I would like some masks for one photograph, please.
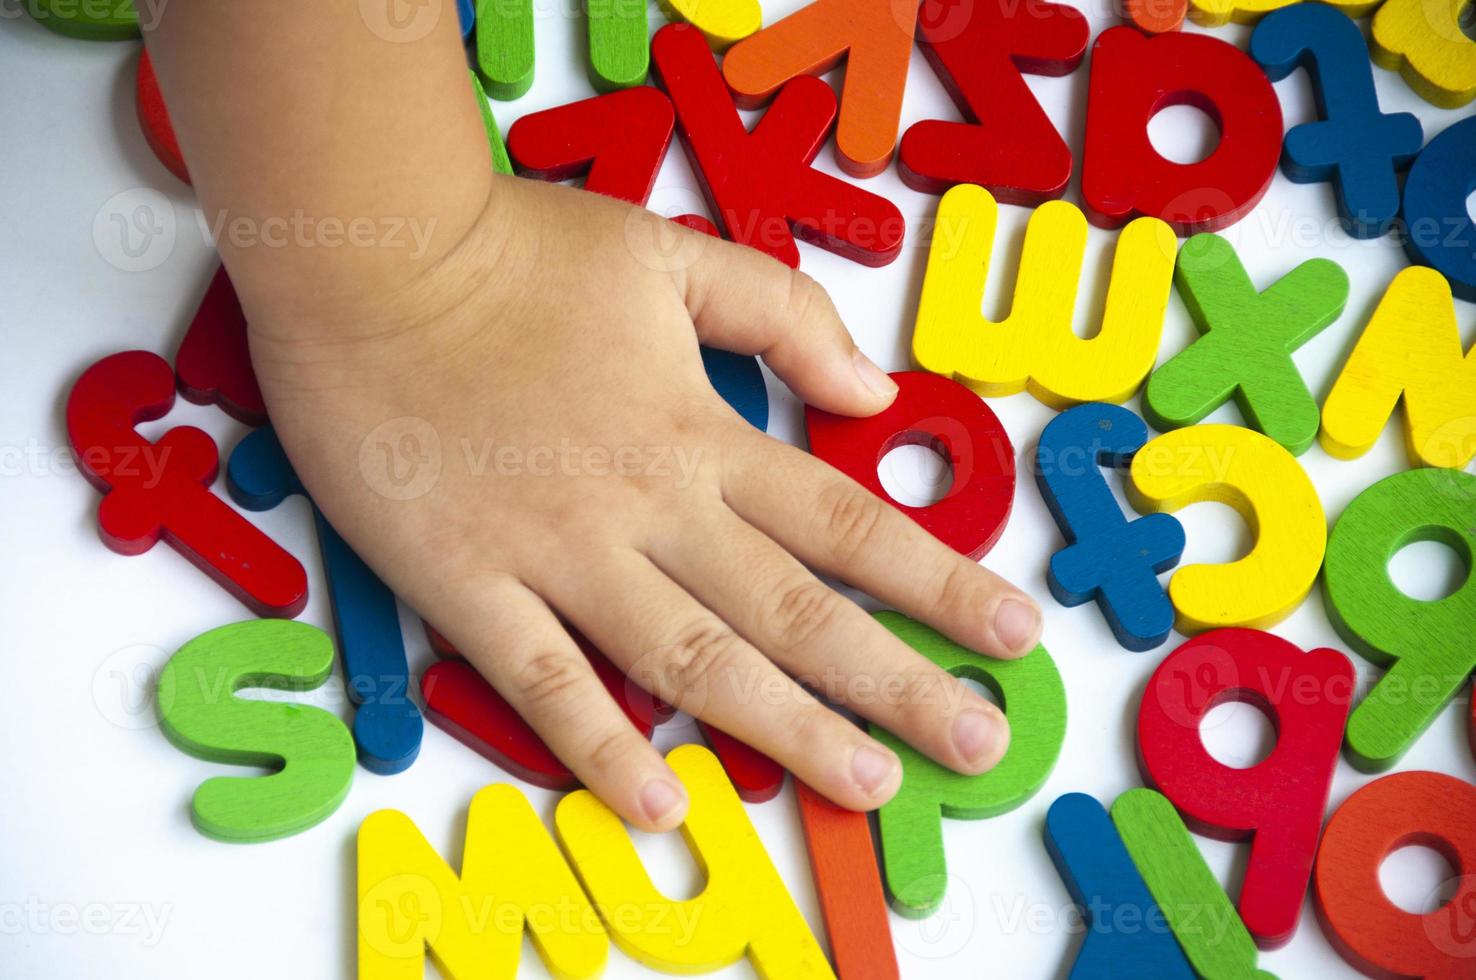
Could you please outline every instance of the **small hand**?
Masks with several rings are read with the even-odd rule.
[[[703,237],[639,209],[559,186],[499,178],[485,212],[441,259],[392,291],[366,281],[358,296],[306,322],[252,309],[252,354],[274,423],[304,483],[333,525],[405,600],[446,634],[585,784],[630,822],[651,831],[674,827],[686,813],[685,792],[656,750],[632,729],[571,640],[562,616],[651,692],[765,752],[834,801],[854,809],[874,809],[895,794],[902,776],[898,758],[796,682],[892,731],[953,770],[977,774],[996,764],[1008,745],[1008,725],[998,709],[912,650],[809,570],[843,580],[987,655],[1013,658],[1035,647],[1040,612],[1026,595],[950,549],[827,464],[752,429],[717,396],[704,376],[698,343],[759,356],[807,403],[856,417],[884,410],[896,392],[891,380],[856,349],[823,288],[756,251]]]

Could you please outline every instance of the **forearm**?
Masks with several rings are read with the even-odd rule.
[[[393,291],[452,248],[483,211],[493,179],[489,151],[469,80],[453,1],[428,0],[429,7],[397,4],[410,26],[396,30],[384,14],[394,0],[249,0],[175,0],[145,38],[203,211],[249,314],[259,310],[286,321],[341,307],[367,291]]]

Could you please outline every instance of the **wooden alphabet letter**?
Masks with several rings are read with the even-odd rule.
[[[926,372],[896,372],[891,375],[900,390],[891,406],[875,416],[860,418],[840,416],[807,406],[804,418],[811,452],[896,507],[954,550],[978,560],[999,539],[1012,507],[1015,478],[1013,449],[1000,421],[982,400],[958,383]],[[927,445],[950,463],[953,480],[946,494],[932,505],[917,507],[901,504],[887,495],[878,476],[878,462],[894,449],[904,445]]]
[[[981,312],[999,210],[990,192],[973,185],[960,185],[945,193],[939,205],[913,337],[912,356],[922,368],[960,381],[986,396],[1007,395],[1026,390],[1055,409],[1090,401],[1120,402],[1131,396],[1153,368],[1171,286],[1177,242],[1168,225],[1152,218],[1135,220],[1119,234],[1101,328],[1085,340],[1073,330],[1076,295],[1087,238],[1087,223],[1072,203],[1049,201],[1035,211],[1027,227],[1011,312],[1002,322],[989,321]]]
[[[687,25],[670,25],[660,30],[652,41],[653,70],[671,98],[688,158],[706,191],[720,225],[729,239],[756,247],[795,268],[800,261],[795,236],[866,265],[879,266],[893,261],[900,252],[905,223],[899,210],[890,201],[810,167],[835,119],[835,96],[819,78],[799,77],[788,83],[751,133],[746,130],[701,33]],[[727,56],[730,66],[740,46]]]
[[[1076,8],[1043,0],[981,0],[925,0],[919,13],[918,44],[967,121],[925,120],[911,125],[902,138],[898,174],[914,190],[939,194],[956,183],[981,184],[1003,203],[1032,206],[1063,195],[1073,167],[1072,153],[1025,82],[1022,73],[1056,76],[1072,73],[1083,58],[1089,34],[1086,20]]]
[[[1011,740],[1006,754],[992,770],[977,776],[960,775],[931,760],[900,739],[875,725],[868,726],[872,735],[899,755],[904,773],[900,790],[877,814],[885,877],[895,912],[911,918],[923,918],[935,910],[943,899],[947,874],[942,832],[942,818],[979,820],[1005,813],[1023,804],[1041,788],[1053,768],[1064,740],[1067,714],[1064,687],[1056,665],[1043,645],[1018,660],[996,660],[979,656],[924,625],[891,611],[876,612],[875,618],[906,643],[952,675],[989,686],[1010,721]]]
[[[1346,655],[1325,647],[1306,653],[1287,641],[1257,630],[1221,629],[1202,634],[1180,646],[1161,663],[1147,685],[1138,716],[1138,752],[1145,780],[1170,799],[1194,831],[1223,840],[1252,840],[1238,905],[1240,917],[1262,948],[1277,948],[1292,939],[1308,884],[1356,677]],[[1200,736],[1200,727],[1211,708],[1232,701],[1251,703],[1269,716],[1278,738],[1268,758],[1249,768],[1231,768],[1211,757]]]
[[[1269,627],[1289,615],[1308,594],[1321,567],[1327,532],[1323,508],[1308,475],[1285,449],[1265,436],[1237,426],[1200,424],[1156,437],[1135,454],[1130,468],[1129,499],[1139,512],[1174,511],[1192,502],[1215,501],[1235,508],[1257,537],[1248,555],[1221,565],[1192,564],[1176,570],[1168,590],[1176,611],[1178,631],[1190,635],[1221,626]]]
[[[1319,442],[1330,455],[1353,460],[1370,449],[1402,398],[1404,405],[1405,446],[1411,466],[1463,468],[1476,456],[1476,352],[1476,344],[1463,355],[1452,294],[1444,277],[1434,270],[1415,266],[1398,272],[1379,303],[1324,402]]]
[[[1127,521],[1102,473],[1101,467],[1125,468],[1148,438],[1144,422],[1123,407],[1090,402],[1068,410],[1049,422],[1041,434],[1036,451],[1036,479],[1044,501],[1069,544],[1051,556],[1047,583],[1057,602],[1070,607],[1096,599],[1119,644],[1130,650],[1148,650],[1163,643],[1174,624],[1174,609],[1157,576],[1177,564],[1185,543],[1183,527],[1172,515],[1157,513]]]
[[[1269,14],[1253,32],[1248,50],[1273,82],[1285,78],[1299,67],[1307,68],[1321,119],[1293,127],[1285,137],[1281,166],[1288,179],[1301,183],[1333,180],[1342,226],[1356,238],[1373,238],[1384,234],[1398,214],[1401,192],[1395,175],[1417,156],[1424,141],[1420,119],[1409,113],[1381,113],[1363,33],[1348,16],[1322,3],[1301,3]]]
[[[559,838],[620,948],[638,962],[670,973],[704,973],[728,966],[747,956],[759,977],[789,980],[834,980],[834,973],[779,875],[714,755],[697,745],[681,745],[666,758],[687,789],[691,804],[681,832],[707,878],[701,894],[689,900],[673,902],[655,889],[620,819],[587,789],[571,793],[558,804],[555,821]]]
[[[214,441],[197,427],[172,427],[157,443],[146,440],[133,429],[136,424],[165,416],[175,401],[175,374],[165,360],[148,351],[130,351],[108,356],[88,368],[75,384],[68,398],[66,415],[69,443],[82,473],[104,494],[98,513],[99,531],[106,546],[123,555],[146,553],[161,537],[259,615],[293,617],[306,607],[307,575],[298,561],[207,489],[218,474],[218,453]]]
[[[1069,974],[1071,980],[1103,980],[1114,977],[1140,976],[1176,980],[1192,980],[1195,976],[1168,927],[1164,913],[1154,900],[1104,807],[1095,799],[1079,792],[1060,796],[1045,814],[1045,846],[1069,893],[1085,919],[1086,934]]]
[[[723,74],[744,108],[756,108],[771,99],[785,83],[800,76],[822,75],[845,59],[846,65],[836,137],[836,159],[842,170],[854,177],[874,176],[887,166],[894,150],[917,14],[916,0],[817,0],[733,46],[724,59]]]
[[[1143,396],[1144,413],[1155,428],[1166,430],[1198,423],[1232,396],[1246,422],[1298,456],[1316,440],[1320,418],[1318,406],[1290,355],[1339,317],[1349,292],[1349,279],[1340,265],[1318,257],[1302,263],[1266,289],[1258,293],[1228,240],[1204,233],[1185,242],[1176,267],[1176,283],[1201,337],[1154,371]]]
[[[393,810],[379,810],[364,818],[357,841],[358,973],[359,980],[419,980],[424,975],[427,946],[446,980],[515,977],[525,928],[547,969],[556,977],[580,980],[600,975],[608,955],[608,937],[567,862],[523,794],[508,784],[494,784],[481,789],[471,800],[459,877],[431,846],[406,814]]]
[[[191,803],[191,820],[200,832],[216,840],[247,843],[276,839],[301,832],[329,817],[347,796],[353,779],[355,748],[349,733],[334,715],[322,709],[297,703],[237,698],[234,693],[248,687],[303,691],[320,687],[332,673],[333,645],[325,633],[307,624],[271,620],[253,620],[217,628],[192,639],[173,656],[160,674],[157,695],[162,730],[171,743],[192,756],[221,763],[277,769],[267,776],[213,777],[198,785]]]
[[[1476,877],[1469,872],[1476,864],[1476,786],[1437,772],[1409,771],[1383,777],[1356,790],[1328,820],[1317,861],[1314,897],[1317,914],[1329,941],[1345,960],[1367,976],[1426,978],[1430,980],[1458,980],[1469,977],[1476,952]],[[1461,875],[1455,894],[1433,911],[1420,915],[1394,906],[1383,890],[1378,870],[1391,852],[1408,844],[1418,844],[1438,850]]]
[[[1101,33],[1093,48],[1081,190],[1090,220],[1101,227],[1117,227],[1135,215],[1155,216],[1169,223],[1179,235],[1219,230],[1243,218],[1263,197],[1274,176],[1282,142],[1282,115],[1276,94],[1260,67],[1234,45],[1209,35],[1173,32],[1148,37],[1131,27],[1118,26]],[[1160,109],[1181,104],[1193,105],[1213,117],[1220,132],[1220,143],[1208,157],[1195,163],[1174,163],[1157,154],[1148,137],[1147,124]]]
[[[1329,541],[1323,578],[1328,615],[1341,637],[1364,658],[1388,670],[1350,716],[1345,737],[1351,761],[1364,772],[1389,769],[1466,683],[1476,663],[1476,646],[1471,643],[1472,624],[1476,622],[1476,576],[1470,573],[1476,548],[1476,476],[1453,469],[1397,473],[1370,486],[1350,503],[1336,523]],[[1387,567],[1395,552],[1414,541],[1439,541],[1451,547],[1463,560],[1469,573],[1461,587],[1441,600],[1423,601],[1404,594],[1392,581]]]

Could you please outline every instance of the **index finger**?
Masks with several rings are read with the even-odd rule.
[[[963,646],[994,657],[1015,658],[1030,652],[1038,644],[1043,623],[1038,605],[1025,592],[947,546],[888,503],[825,462],[786,444],[754,432],[740,441],[724,467],[723,490],[730,507],[810,567],[851,584],[912,618],[928,623]]]

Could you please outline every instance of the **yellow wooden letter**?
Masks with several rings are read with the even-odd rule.
[[[1476,42],[1462,30],[1461,15],[1471,0],[1387,0],[1374,17],[1371,30],[1371,48],[1374,61],[1383,68],[1400,71],[1407,84],[1426,101],[1444,108],[1460,107],[1476,98]]]
[[[757,975],[765,980],[802,980],[835,977],[830,965],[779,876],[718,761],[706,748],[683,744],[667,755],[668,762],[687,788],[691,804],[681,832],[707,879],[702,894],[685,901],[671,901],[655,889],[621,820],[589,791],[571,792],[558,806],[555,823],[559,838],[620,948],[637,961],[656,969],[683,974],[709,972],[739,961],[746,952]]]
[[[550,972],[558,978],[589,978],[601,974],[608,954],[609,939],[563,856],[522,793],[508,784],[495,784],[480,790],[470,804],[460,877],[444,862],[405,814],[389,809],[372,813],[362,822],[358,836],[358,923],[359,977],[363,980],[419,980],[423,975],[426,947],[447,980],[512,980],[517,973],[525,921],[537,950]]]
[[[1249,526],[1255,539],[1249,553],[1235,561],[1217,565],[1195,564],[1180,568],[1170,580],[1169,593],[1175,609],[1177,630],[1188,635],[1224,626],[1270,627],[1290,614],[1309,593],[1323,561],[1327,530],[1323,508],[1308,476],[1286,449],[1259,432],[1233,425],[1193,425],[1152,439],[1132,457],[1128,497],[1139,512],[1174,511],[1193,502],[1214,501],[1233,506]]]
[[[1239,23],[1253,23],[1272,11],[1299,3],[1304,0],[1190,0],[1189,17],[1196,23],[1208,26],[1220,26],[1232,21]],[[1380,5],[1385,0],[1322,0],[1329,5],[1338,8],[1351,18],[1361,18]]]
[[[1001,322],[988,321],[981,312],[999,208],[990,193],[977,185],[957,185],[940,201],[913,337],[913,357],[923,369],[957,379],[986,396],[1013,394],[1027,388],[1040,401],[1057,408],[1088,401],[1122,402],[1133,394],[1154,366],[1177,253],[1177,239],[1167,223],[1147,217],[1134,220],[1119,234],[1100,331],[1084,339],[1073,331],[1075,303],[1087,237],[1087,222],[1078,208],[1064,201],[1049,201],[1035,210],[1027,226],[1011,313]]]
[[[1364,454],[1375,442],[1402,396],[1406,446],[1411,466],[1463,467],[1476,456],[1476,348],[1463,355],[1452,293],[1442,274],[1419,266],[1407,268],[1396,275],[1365,328],[1324,403],[1319,441],[1328,454],[1347,460]]]
[[[738,41],[756,32],[762,24],[762,12],[758,0],[657,0],[669,21],[689,23],[698,29],[714,52],[721,53]]]

